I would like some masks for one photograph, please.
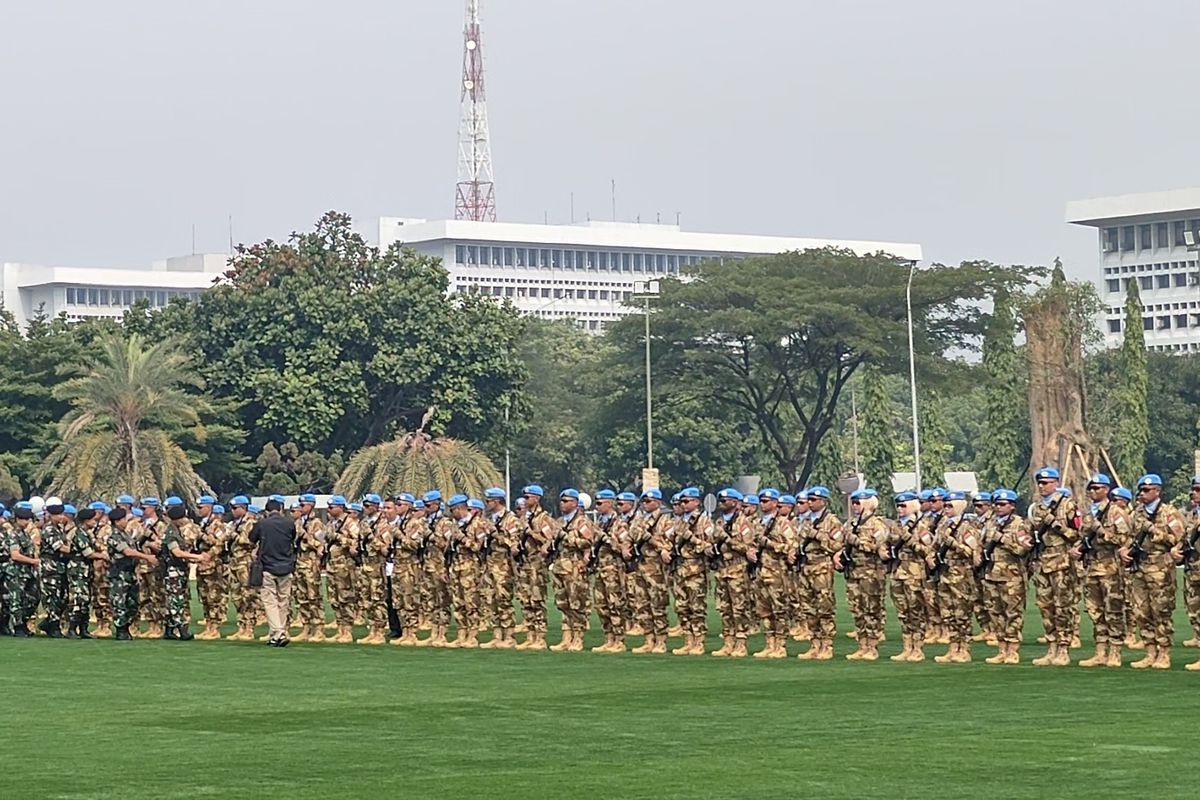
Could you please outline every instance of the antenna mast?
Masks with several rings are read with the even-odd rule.
[[[460,112],[458,169],[455,204],[455,219],[479,221],[496,221],[495,191],[485,93],[483,52],[479,9],[481,0],[467,0]]]

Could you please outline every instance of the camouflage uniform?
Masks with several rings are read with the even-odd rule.
[[[526,542],[523,548],[518,543],[518,552],[514,555],[518,573],[516,592],[522,611],[522,617],[529,634],[524,645],[543,640],[547,629],[546,608],[548,574],[546,562],[542,552],[543,547],[557,533],[554,519],[540,505],[535,512],[526,518],[526,529],[521,533]]]
[[[1074,631],[1074,611],[1078,597],[1074,564],[1070,552],[1078,538],[1078,522],[1076,509],[1073,499],[1064,495],[1060,490],[1044,498],[1040,498],[1029,508],[1029,527],[1034,532],[1045,529],[1042,554],[1030,566],[1035,587],[1036,601],[1042,618],[1047,642],[1064,650],[1069,648]],[[1054,647],[1048,655],[1054,655]]]
[[[933,540],[928,523],[917,517],[895,521],[890,527],[888,543],[893,553],[892,596],[901,626],[904,649],[894,660],[923,660],[922,648],[927,630],[926,581],[926,558],[932,556]]]
[[[588,577],[586,573],[586,563],[595,534],[594,525],[586,516],[582,509],[577,509],[570,518],[559,518],[558,553],[548,564],[554,586],[556,606],[560,612],[562,618],[564,649],[582,650],[583,639],[589,625],[590,603]]]
[[[1184,645],[1200,644],[1200,570],[1194,561],[1194,556],[1192,561],[1184,563],[1184,599],[1190,626],[1192,630],[1193,641],[1189,641]],[[1193,504],[1187,512],[1185,536],[1194,548],[1200,544],[1200,510],[1200,506]]]
[[[983,554],[991,549],[992,564],[984,576],[1000,649],[996,655],[986,660],[990,663],[1018,663],[1026,598],[1025,559],[1033,544],[1026,520],[1015,512],[1005,517],[992,516],[984,530],[981,544]]]
[[[850,656],[861,658],[864,653],[872,653],[883,633],[885,610],[886,567],[884,563],[888,554],[889,527],[885,521],[873,513],[869,513],[852,522],[845,523],[836,533],[833,543],[840,552],[846,583],[847,603],[854,621],[859,650]],[[854,567],[846,569],[846,555],[852,559]]]
[[[790,593],[787,557],[798,545],[790,521],[777,513],[754,521],[738,514],[745,534],[753,538],[757,552],[757,563],[751,567],[755,579],[748,584],[754,591],[754,618],[761,621],[768,639],[761,658],[786,657],[786,643],[791,623],[792,606]],[[756,627],[752,620],[747,621],[735,635],[745,639]],[[719,575],[718,588],[723,579]],[[743,577],[747,569],[742,569]]]
[[[360,590],[359,609],[365,618],[368,629],[368,637],[361,642],[382,643],[387,623],[384,565],[387,557],[390,541],[386,521],[379,516],[363,517],[360,534],[360,544],[361,562],[356,583]]]
[[[326,529],[325,548],[329,599],[340,636],[344,639],[349,636],[356,614],[357,602],[355,598],[355,579],[360,530],[358,521],[344,513],[339,517],[331,519]]]
[[[665,652],[668,629],[667,607],[668,603],[666,562],[662,558],[670,550],[670,532],[672,524],[670,517],[660,509],[637,516],[631,529],[631,537],[640,555],[634,581],[640,588],[635,598],[640,605],[635,613],[637,621],[646,633],[646,642],[633,652]]]
[[[427,529],[420,517],[406,514],[393,526],[391,547],[394,565],[392,579],[392,603],[400,622],[402,634],[400,641],[406,644],[415,643],[415,636],[420,623],[421,614],[420,577],[423,567],[421,562]]]
[[[191,551],[199,535],[199,528],[191,519],[184,517],[165,524],[162,540],[160,556],[164,593],[164,622],[167,628],[179,629],[188,627],[190,617],[189,596],[189,562],[172,554],[172,549],[187,553]]]
[[[224,521],[215,515],[210,515],[199,523],[196,553],[210,553],[209,560],[196,564],[197,591],[203,610],[206,625],[212,630],[224,623],[227,616],[228,607],[229,557],[226,547],[228,534]]]
[[[325,526],[315,514],[301,516],[296,522],[296,566],[293,575],[292,597],[297,601],[297,623],[310,629],[302,632],[306,635],[323,634],[325,615],[321,592],[321,564],[325,535]]]
[[[832,642],[836,633],[832,554],[837,549],[833,538],[840,525],[836,517],[826,508],[816,513],[799,535],[799,544],[796,561],[800,568],[800,578],[801,606],[808,615],[807,620],[813,643],[809,650],[801,654],[801,658],[824,658],[832,656]]]
[[[149,634],[157,634],[163,622],[163,614],[165,602],[161,563],[154,567],[142,561],[138,561],[135,570],[139,584],[139,593],[141,600],[140,616],[142,621],[147,622],[150,627]],[[157,517],[142,521],[139,531],[141,535],[139,542],[139,550],[160,557],[162,530],[166,525],[165,520]]]
[[[939,638],[946,624],[940,604],[939,587],[933,582],[928,569],[922,588],[922,603],[926,636],[935,640]],[[936,539],[939,533],[949,524],[945,511],[931,512],[921,516],[918,526],[919,537],[923,539],[927,536],[931,543]]]
[[[429,586],[430,620],[436,636],[438,629],[442,632],[440,638],[444,643],[446,630],[450,626],[452,602],[449,571],[446,566],[446,551],[458,531],[458,527],[454,520],[440,511],[429,519],[430,533],[427,537],[425,559],[425,578]]]
[[[27,558],[35,558],[37,551],[32,534],[33,526],[31,524],[25,528],[14,526],[9,529],[8,540],[5,546],[5,561],[3,568],[4,593],[8,608],[8,625],[10,630],[25,629],[35,614],[40,598],[38,571],[34,566],[15,562],[11,558],[11,553],[14,549]]]
[[[125,550],[139,550],[137,529],[131,521],[126,529],[122,531],[116,524],[111,529],[108,540],[109,566],[109,583],[113,614],[113,621],[118,630],[125,629],[136,622],[139,611],[139,584],[135,572],[136,559],[122,555]]]
[[[0,517],[0,636],[11,633],[11,609],[12,605],[7,584],[15,531],[12,525],[6,520]]]
[[[1145,551],[1140,566],[1135,569],[1131,566],[1130,583],[1133,618],[1149,651],[1152,643],[1157,651],[1169,654],[1174,634],[1173,614],[1175,609],[1177,589],[1176,564],[1170,552],[1185,533],[1185,523],[1182,514],[1171,505],[1159,500],[1152,511],[1139,503],[1132,516],[1132,534],[1135,542],[1140,541]]]
[[[265,617],[260,590],[248,587],[251,564],[256,556],[257,548],[250,540],[250,533],[256,521],[249,512],[235,522],[231,538],[230,573],[230,589],[234,600],[238,629],[237,637],[242,640],[252,639],[254,628],[262,623]]]
[[[625,618],[627,611],[626,567],[623,554],[630,546],[628,525],[619,513],[614,512],[599,518],[599,532],[589,555],[589,565],[594,567],[595,581],[593,590],[595,608],[609,648],[616,641],[622,641],[625,634]]]
[[[85,632],[89,624],[92,581],[92,557],[96,552],[92,532],[79,525],[75,525],[69,536],[70,551],[66,574],[68,591],[69,625],[78,626]]]
[[[480,555],[487,539],[494,533],[494,527],[483,513],[472,513],[462,523],[452,540],[452,546],[448,554],[448,566],[457,631],[456,647],[475,647],[482,619],[480,589],[480,579],[482,568]]]
[[[986,582],[982,575],[973,573],[974,589],[973,612],[980,631],[980,637],[972,639],[977,641],[995,632],[995,627],[992,620],[992,609],[986,596]],[[992,515],[990,511],[981,515],[969,514],[978,540],[981,545],[983,534]]]
[[[979,553],[979,532],[971,518],[966,515],[954,516],[948,514],[944,517],[945,524],[938,526],[931,548],[936,555],[935,574],[939,574],[936,584],[942,621],[947,629],[950,649],[945,655],[935,658],[940,662],[967,661],[971,636],[971,621],[977,589],[973,566]]]
[[[65,527],[53,521],[49,521],[43,528],[41,536],[41,587],[42,603],[46,618],[39,627],[46,631],[60,630],[63,619],[67,612],[67,571],[70,556],[64,551],[69,545],[69,537]]]
[[[106,634],[109,630],[112,620],[112,613],[108,580],[108,570],[105,565],[94,565],[91,571],[90,602],[92,611],[97,623],[97,632]],[[97,552],[108,553],[107,541],[111,533],[112,527],[106,516],[102,516],[99,524],[94,531],[94,547]]]
[[[1091,546],[1090,552],[1084,552],[1084,593],[1088,614],[1092,621],[1097,654],[1092,660],[1080,663],[1085,666],[1107,666],[1109,650],[1114,651],[1116,666],[1120,666],[1120,649],[1125,639],[1125,573],[1118,555],[1118,550],[1130,544],[1131,522],[1129,512],[1108,500],[1090,505],[1082,520],[1081,534]]]
[[[716,519],[716,533],[713,539],[713,547],[716,578],[715,586],[716,608],[721,616],[721,648],[713,652],[714,656],[742,657],[746,655],[746,641],[754,631],[753,592],[749,574],[750,564],[748,553],[754,549],[757,535],[755,519],[735,510]],[[756,558],[762,559],[762,554],[756,554]],[[764,579],[760,572],[760,581]]]

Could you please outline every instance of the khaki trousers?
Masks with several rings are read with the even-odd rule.
[[[269,628],[269,639],[273,640],[286,636],[288,629],[288,619],[290,607],[290,594],[293,579],[291,575],[277,576],[264,571],[263,580],[263,585],[260,592]]]

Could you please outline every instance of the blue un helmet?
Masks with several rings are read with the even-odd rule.
[[[250,504],[250,501],[248,497],[244,495],[237,495],[232,498],[230,502],[230,507],[239,507],[248,508]]]
[[[1127,487],[1116,486],[1110,492],[1110,497],[1117,499],[1122,499],[1128,502],[1132,502],[1133,498],[1132,492]]]
[[[470,498],[467,502],[468,508],[475,510],[481,511],[485,510],[485,505],[483,501],[477,498]]]
[[[484,495],[485,499],[502,500],[506,499],[506,492],[503,488],[497,487],[492,487],[485,490]]]
[[[545,494],[544,488],[538,484],[531,484],[524,487],[522,491],[523,496],[531,496],[539,498],[543,498]]]
[[[726,487],[717,494],[719,500],[734,500],[740,502],[744,499],[743,494],[735,488],[731,487]]]
[[[637,495],[631,492],[622,492],[617,495],[617,501],[623,502],[636,503],[638,499]]]
[[[810,488],[807,493],[810,499],[815,498],[820,498],[826,500],[830,499],[830,491],[824,486],[819,485]]]
[[[680,499],[698,499],[701,497],[701,493],[698,487],[690,486],[683,489],[679,492]]]
[[[447,504],[451,509],[459,505],[467,504],[469,498],[463,494],[458,494],[451,496]]]
[[[652,499],[661,501],[663,497],[662,491],[658,488],[651,488],[643,491],[642,494],[641,499],[645,500],[648,499]]]
[[[1005,488],[997,489],[992,492],[992,500],[994,504],[1007,503],[1015,504],[1018,499],[1016,492]]]
[[[1100,487],[1104,487],[1110,489],[1113,485],[1111,478],[1109,476],[1102,473],[1097,473],[1092,475],[1087,485],[1087,488]]]
[[[617,497],[616,493],[610,489],[602,489],[596,492],[595,499],[597,501],[608,500],[615,501]]]

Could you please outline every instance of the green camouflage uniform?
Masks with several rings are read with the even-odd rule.
[[[69,535],[64,526],[50,520],[43,528],[41,536],[41,563],[42,603],[46,616],[45,625],[52,628],[61,625],[67,611],[67,570],[69,562],[69,554],[62,551],[63,547],[69,545]]]
[[[185,517],[173,522],[165,524],[160,555],[164,594],[164,624],[168,627],[183,627],[189,624],[189,562],[172,554],[173,548],[183,552],[191,551],[199,535],[199,529],[193,521]]]
[[[137,621],[139,610],[139,584],[135,572],[136,560],[122,555],[123,551],[127,549],[138,550],[135,529],[132,523],[124,531],[114,525],[108,539],[108,550],[110,558],[109,575],[109,586],[114,624],[119,628],[127,627]]]
[[[69,624],[79,624],[85,628],[89,625],[92,582],[93,559],[89,558],[96,552],[92,532],[76,524],[70,534],[69,543],[71,548],[67,568],[67,584],[68,590]]]

